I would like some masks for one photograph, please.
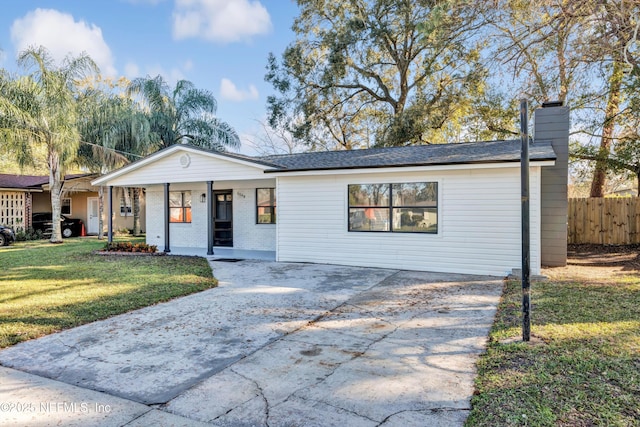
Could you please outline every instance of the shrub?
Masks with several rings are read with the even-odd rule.
[[[149,245],[145,243],[138,243],[134,244],[130,242],[112,242],[105,244],[104,250],[108,252],[121,252],[144,253],[157,253],[157,245]]]
[[[133,229],[129,229],[129,228],[124,227],[116,230],[114,234],[117,236],[124,236],[133,234]]]
[[[22,227],[19,227],[15,233],[16,241],[22,241],[39,240],[45,238],[41,230],[35,230],[31,228],[25,231]]]

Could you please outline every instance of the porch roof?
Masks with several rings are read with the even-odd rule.
[[[0,174],[0,189],[5,190],[13,190],[35,192],[40,192],[44,190],[48,190],[49,177],[40,175],[29,175],[7,174]],[[64,176],[64,181],[71,181],[83,178],[89,178],[97,176],[94,174],[69,174]]]
[[[7,190],[34,191],[42,191],[42,185],[48,182],[48,177],[46,176],[20,175],[12,174],[0,174],[0,189]]]

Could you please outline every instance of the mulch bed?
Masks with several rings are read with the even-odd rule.
[[[568,245],[568,264],[570,265],[623,267],[627,270],[640,270],[640,245],[605,245],[581,244],[579,245]]]
[[[167,254],[164,252],[146,253],[138,252],[134,252],[112,251],[108,251],[98,250],[93,252],[93,254],[98,255],[107,255],[122,256],[164,256]]]

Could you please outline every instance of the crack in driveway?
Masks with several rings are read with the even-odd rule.
[[[467,401],[473,389],[473,372],[468,368],[480,350],[477,342],[487,336],[502,286],[498,278],[454,276],[451,280],[444,274],[317,265],[293,265],[273,263],[238,263],[217,268],[226,283],[221,287],[25,343],[0,351],[0,364],[38,373],[57,372],[62,381],[146,404],[159,404],[161,411],[221,425],[235,417],[254,419],[256,409],[264,414],[266,426],[304,424],[306,419],[316,419],[318,424],[364,425],[363,420],[377,424],[395,417],[412,416],[425,409],[424,401],[435,408],[452,408]],[[323,413],[316,405],[340,409],[340,413]]]

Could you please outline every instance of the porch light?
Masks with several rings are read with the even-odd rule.
[[[205,203],[206,201],[206,194],[204,193],[202,193],[200,197],[200,201],[201,203]]]

